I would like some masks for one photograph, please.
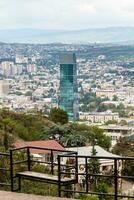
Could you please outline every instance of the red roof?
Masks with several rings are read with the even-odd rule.
[[[23,141],[19,140],[14,143],[15,148],[19,148],[28,146],[31,147],[29,146],[34,147],[38,147],[52,149],[61,150],[65,150],[63,146],[60,145],[57,141],[53,140],[49,140],[33,141]],[[47,152],[48,154],[49,152],[49,150],[35,149],[31,149],[30,152],[36,154],[43,154]]]

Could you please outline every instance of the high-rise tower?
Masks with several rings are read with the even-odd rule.
[[[77,71],[76,58],[75,53],[71,53],[67,52],[60,55],[60,90],[59,107],[61,108],[67,112],[70,120],[76,120],[78,117],[78,96],[77,91],[78,93],[77,82]]]

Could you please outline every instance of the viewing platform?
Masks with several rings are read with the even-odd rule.
[[[97,156],[87,155],[78,155],[74,148],[70,151],[66,150],[51,149],[39,147],[29,146],[11,149],[10,149],[9,153],[0,153],[1,159],[4,157],[6,162],[9,161],[5,169],[4,165],[0,170],[5,174],[9,181],[8,184],[6,181],[0,183],[1,187],[6,187],[14,193],[8,192],[0,191],[0,200],[25,200],[29,199],[34,200],[39,199],[60,200],[60,197],[69,196],[69,194],[74,194],[69,197],[73,197],[80,194],[100,196],[111,197],[115,200],[117,200],[125,198],[134,199],[134,186],[129,183],[133,182],[134,178],[133,173],[131,176],[126,174],[122,174],[122,163],[126,162],[126,161],[130,163],[134,161],[134,157],[123,157],[110,155],[104,156],[95,155]],[[25,188],[27,187],[22,179],[27,179],[27,181],[43,182],[48,184],[55,184],[56,190],[54,196],[59,196],[55,198],[51,197],[42,196],[19,194],[23,192],[29,193],[28,189],[33,187]],[[109,169],[105,173],[106,168],[102,171],[97,172],[93,172],[88,169],[89,165],[94,160],[92,159],[99,160],[100,164],[102,160],[107,160],[112,163],[112,171],[108,171]],[[106,180],[106,182],[110,181],[109,185],[112,185],[112,192],[107,191],[103,192],[101,191],[97,192],[92,189],[91,184],[95,182],[97,179],[100,183]],[[44,150],[44,155],[49,152],[50,156],[50,160],[48,161],[33,156],[31,152],[36,149],[41,151]],[[52,194],[44,192],[43,194],[47,195],[47,196]],[[39,165],[42,169],[40,171]],[[44,187],[43,190],[48,189]],[[19,193],[16,193],[17,190]]]
[[[38,195],[28,194],[18,193],[12,192],[0,191],[0,200],[19,200],[17,199],[22,200],[67,200],[69,199],[67,198],[52,197],[48,196],[50,197],[43,196],[45,197]],[[74,199],[70,199],[68,200],[73,200]]]

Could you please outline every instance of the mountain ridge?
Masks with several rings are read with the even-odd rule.
[[[19,43],[53,43],[57,42],[66,43],[96,43],[94,42],[101,43],[120,43],[125,42],[130,43],[134,43],[134,27],[107,27],[105,28],[91,28],[76,30],[55,30],[35,29],[30,28],[16,29],[1,29],[0,32],[0,40],[1,42],[14,43],[18,42]]]

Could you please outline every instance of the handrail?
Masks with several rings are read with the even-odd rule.
[[[28,171],[30,171],[31,170],[32,162],[46,164],[51,167],[50,168],[52,176],[54,173],[54,168],[58,169],[58,195],[61,196],[61,192],[72,192],[88,194],[102,195],[113,196],[115,200],[116,200],[120,197],[125,197],[134,198],[134,196],[129,196],[122,194],[118,193],[118,180],[121,179],[134,179],[134,176],[127,176],[121,173],[119,173],[118,168],[119,167],[118,162],[121,162],[129,160],[130,161],[134,161],[134,157],[112,156],[86,156],[78,155],[76,151],[61,150],[42,147],[32,146],[25,146],[23,147],[22,147],[11,149],[9,153],[5,153],[1,152],[0,156],[4,156],[10,158],[10,168],[6,169],[4,168],[0,168],[0,171],[10,171],[10,174],[11,184],[6,184],[12,186],[11,187],[11,191],[14,191],[14,178],[19,178],[15,176],[14,175],[14,165],[23,163],[27,163]],[[89,179],[93,177],[100,177],[108,178],[108,177],[114,180],[114,193],[108,194],[110,193],[100,193],[89,191],[88,183],[89,185]],[[113,163],[113,170],[111,174],[95,173],[90,173],[88,167],[88,162],[92,159],[98,159],[103,162],[103,161],[110,160],[111,163]],[[79,176],[82,175],[85,177],[86,184],[85,187],[85,191],[78,191],[62,189],[62,185],[61,180],[65,175],[69,175],[76,178],[72,180],[75,180],[78,184],[79,180]],[[42,150],[51,152],[50,153],[50,161],[43,161],[35,160],[30,156],[32,148],[33,149]],[[14,159],[15,151],[20,151],[22,150],[26,150],[25,153],[26,157],[20,158],[23,160],[19,160],[15,161]],[[83,159],[85,165],[84,172],[79,172],[79,159]],[[68,158],[69,159],[73,160],[73,163],[70,163],[66,164],[63,162],[65,157],[65,162]],[[56,161],[54,158],[55,154],[57,157]],[[69,184],[75,184],[73,183],[75,182],[71,183]],[[3,183],[3,185],[5,184],[7,183]],[[0,185],[2,184],[1,182]]]
[[[9,157],[10,155],[10,153],[8,153],[0,152],[0,156],[5,156]]]
[[[0,152],[0,158],[3,157],[7,158],[7,160],[8,158],[10,163],[10,153],[8,153]],[[5,167],[4,165],[4,167],[0,167],[0,172],[2,172],[7,173],[5,172],[10,172],[10,166]],[[0,186],[5,186],[9,187],[10,186],[11,188],[11,183],[10,182],[6,183],[8,182],[0,182]]]
[[[27,145],[27,146],[20,147],[18,148],[14,148],[10,150],[15,151],[29,148],[32,149],[46,150],[51,151],[51,150],[57,152],[64,152],[62,153],[68,152],[66,153],[70,152],[70,153],[75,151],[62,150],[58,149],[47,148],[45,147],[31,146]]]
[[[118,156],[120,157],[115,157],[109,156],[111,157],[105,156],[91,156],[77,155],[67,155],[69,154],[65,155],[67,154],[62,155],[62,154],[59,156],[64,157],[73,157],[84,158],[88,158],[86,159],[90,158],[103,159],[101,160],[105,159],[103,160],[107,159],[114,160],[114,159],[119,160],[134,160],[134,157],[124,157]]]

